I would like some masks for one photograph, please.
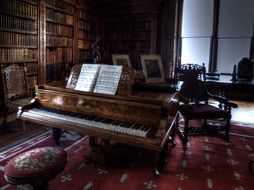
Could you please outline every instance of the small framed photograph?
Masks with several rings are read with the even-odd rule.
[[[126,54],[112,54],[112,58],[114,66],[115,65],[121,65],[125,67],[132,67],[130,60],[130,56]]]
[[[165,82],[165,80],[163,68],[161,59],[160,55],[141,55],[141,61],[144,74],[146,83],[161,83]]]

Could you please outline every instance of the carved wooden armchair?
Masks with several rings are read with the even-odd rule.
[[[7,116],[17,112],[19,106],[23,106],[29,103],[32,99],[29,95],[28,87],[27,82],[26,69],[24,66],[20,66],[15,64],[13,64],[6,67],[1,68],[2,79],[3,91],[4,102],[3,105],[4,116],[3,121],[4,128],[7,122]]]
[[[205,74],[206,70],[204,66],[193,64],[183,64],[176,68],[176,72],[180,80],[182,80],[183,84],[180,90],[180,95],[179,110],[176,123],[177,131],[182,138],[184,144],[188,142],[188,137],[192,135],[221,135],[224,140],[229,140],[231,113],[231,108],[237,108],[238,106],[224,97],[216,95],[213,95],[207,91],[205,81]],[[218,106],[209,104],[208,100],[209,98],[218,101]],[[179,126],[179,122],[180,114],[184,121],[184,127]],[[197,126],[198,121],[201,121],[199,126]],[[197,120],[194,122],[189,122],[192,120]],[[190,123],[194,125],[196,126],[191,126]]]

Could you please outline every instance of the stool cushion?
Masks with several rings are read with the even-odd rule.
[[[31,178],[44,178],[49,179],[53,177],[62,171],[66,165],[67,161],[67,155],[65,151],[61,148],[59,147],[39,147],[41,148],[36,148],[29,151],[23,153],[15,157],[8,162],[4,169],[5,177],[8,181],[8,179],[13,179],[9,181],[12,181],[12,183],[14,178],[16,183],[20,182],[17,180],[21,179],[21,181],[24,181],[26,177],[27,178],[31,180]]]

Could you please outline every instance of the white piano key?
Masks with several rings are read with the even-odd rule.
[[[34,114],[39,114],[39,115],[51,118],[68,122],[77,123],[88,126],[114,131],[121,133],[133,135],[137,136],[146,137],[147,134],[151,128],[151,127],[146,126],[138,124],[133,124],[121,121],[113,120],[111,119],[101,118],[89,115],[82,115],[74,113],[69,113],[62,111],[57,111],[52,109],[46,108],[48,109],[38,108],[34,108],[27,111]]]

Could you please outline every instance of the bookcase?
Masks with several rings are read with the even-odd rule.
[[[154,0],[149,1],[143,1],[131,0],[127,2],[117,1],[102,4],[87,0],[9,0],[0,2],[0,61],[1,65],[10,64],[23,64],[27,66],[28,75],[30,75],[29,80],[31,85],[38,83],[43,84],[52,80],[57,80],[62,79],[64,75],[74,63],[92,62],[92,45],[98,36],[102,37],[103,62],[108,64],[112,63],[112,54],[129,54],[130,56],[132,65],[137,69],[141,69],[140,54],[150,54],[156,52],[156,42],[158,11],[158,1]]]
[[[48,82],[54,80],[59,80],[63,78],[65,73],[70,65],[72,65],[73,61],[73,46],[74,40],[73,42],[74,34],[74,13],[75,9],[74,5],[67,1],[59,0],[45,0],[46,6],[46,81]]]
[[[99,36],[101,38],[102,62],[108,64],[112,64],[112,54],[126,54],[130,55],[132,66],[136,69],[141,69],[140,55],[156,53],[157,25],[160,1],[156,0],[139,0],[119,1],[115,0],[105,1],[83,0],[0,0],[0,66],[3,67],[13,64],[17,64],[26,66],[27,70],[29,88],[33,91],[36,84],[44,84],[56,80],[61,80],[65,77],[69,76],[68,73],[73,65],[77,63],[92,63],[92,45]]]
[[[156,45],[157,25],[159,5],[155,0],[147,1],[136,1],[132,0],[127,2],[119,2],[114,4],[109,5],[107,8],[106,16],[104,16],[104,57],[106,60],[106,62],[112,62],[111,54],[129,54],[131,60],[132,66],[136,69],[141,69],[140,55],[145,54],[152,54],[156,52]]]
[[[32,94],[34,88],[37,83],[38,65],[38,6],[37,8],[38,2],[37,0],[10,0],[6,1],[0,1],[0,64],[2,68],[11,64],[17,64],[25,66],[27,69],[27,73],[28,85]]]
[[[78,55],[78,60],[76,60],[80,63],[88,62],[92,63],[93,60],[92,55],[92,44],[95,42],[96,38],[96,17],[92,11],[93,10],[89,10],[83,5],[77,9],[77,26],[78,30],[77,31],[78,37],[77,41]]]
[[[123,16],[121,18],[126,22],[112,22],[112,19],[108,19],[111,21],[105,23],[105,53],[104,55],[107,60],[111,62],[111,54],[129,54],[133,66],[139,68],[139,60],[141,54],[148,54],[152,53],[152,47],[151,30],[152,20],[140,20],[134,19],[135,21],[130,20],[130,17]],[[140,18],[140,15],[134,15],[132,16]]]

